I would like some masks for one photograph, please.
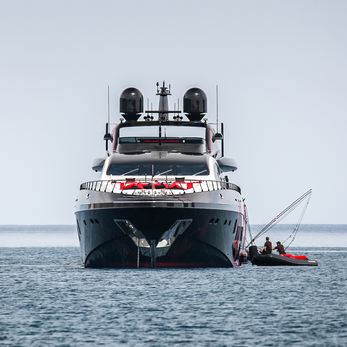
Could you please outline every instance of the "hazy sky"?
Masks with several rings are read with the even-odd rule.
[[[74,223],[73,205],[80,183],[94,177],[91,170],[92,159],[104,155],[103,134],[107,111],[107,84],[111,89],[112,121],[118,120],[118,98],[121,90],[129,86],[137,87],[156,104],[155,83],[164,79],[171,84],[174,98],[182,97],[186,89],[197,85],[207,92],[209,103],[209,120],[215,120],[215,84],[220,88],[220,118],[227,124],[226,154],[236,159],[240,168],[231,180],[241,186],[248,205],[251,223],[264,223],[308,188],[313,188],[313,196],[304,223],[347,223],[347,166],[346,161],[347,139],[347,1],[258,1],[148,1],[20,1],[0,1],[0,122],[1,174],[0,224],[61,224]]]

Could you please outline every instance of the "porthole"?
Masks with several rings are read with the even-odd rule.
[[[214,218],[211,218],[208,223],[211,224],[213,224],[214,220]]]
[[[214,223],[217,224],[219,223],[219,218],[217,218]]]
[[[91,224],[94,224],[94,220],[92,219],[90,219]]]
[[[86,220],[83,220],[84,225],[87,225]]]
[[[228,221],[226,219],[224,222],[224,225],[226,225]]]

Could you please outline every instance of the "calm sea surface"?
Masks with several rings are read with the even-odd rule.
[[[319,267],[258,267],[246,265],[234,269],[154,270],[99,270],[82,268],[77,247],[38,247],[34,245],[23,247],[13,247],[13,239],[20,241],[21,235],[44,234],[44,229],[37,228],[37,233],[3,227],[0,231],[0,346],[68,346],[97,345],[162,346],[169,345],[226,346],[347,346],[347,260],[346,229],[333,226],[325,239],[320,234],[324,246],[333,237],[339,237],[340,247],[292,247],[292,252],[303,253],[319,262]],[[68,232],[51,231],[66,241]],[[12,235],[11,247],[8,242],[8,233]],[[310,237],[318,237],[312,229]]]

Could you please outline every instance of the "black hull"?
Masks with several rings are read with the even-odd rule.
[[[243,216],[237,212],[226,210],[190,208],[146,207],[138,208],[134,207],[118,208],[90,209],[76,212],[76,216],[83,263],[85,267],[113,267],[117,268],[172,267],[230,267],[239,265],[238,257],[241,245],[242,233],[236,233],[237,225],[241,225]],[[168,246],[159,246],[166,243]]]
[[[295,259],[282,256],[275,254],[257,254],[251,261],[253,265],[264,266],[316,266],[318,265],[317,261],[313,260],[307,260]]]

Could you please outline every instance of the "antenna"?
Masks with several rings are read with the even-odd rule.
[[[105,143],[105,148],[108,155],[108,144],[109,132],[110,114],[110,99],[109,84],[107,87],[107,96],[108,108],[107,119],[105,137],[104,135]]]
[[[107,120],[105,129],[105,133],[104,138],[107,155],[109,155],[108,150],[108,141],[113,141],[112,135],[109,133],[110,119],[110,105],[109,88],[109,84],[107,89],[108,99],[108,109]]]
[[[221,132],[222,136],[221,149],[221,157],[224,157],[224,124],[225,123],[221,122]]]
[[[219,100],[218,89],[218,85],[216,85],[216,110],[217,126],[217,134],[219,131],[219,106],[218,108],[219,104]]]
[[[107,88],[108,94],[108,125],[109,127],[110,119],[110,89],[108,84],[108,90]]]

